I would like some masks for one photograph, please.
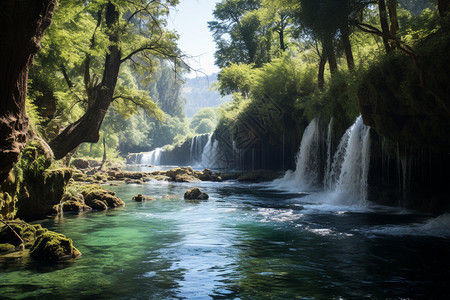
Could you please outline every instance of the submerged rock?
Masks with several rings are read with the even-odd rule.
[[[149,196],[141,195],[143,194],[139,194],[135,196],[132,199],[132,200],[138,202],[149,201],[153,201],[156,199],[154,198]]]
[[[184,199],[189,200],[206,200],[209,198],[208,194],[202,192],[198,187],[193,187],[195,188],[190,188],[184,195]]]

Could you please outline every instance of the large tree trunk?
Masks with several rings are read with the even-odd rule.
[[[25,103],[27,90],[28,72],[34,55],[39,49],[44,30],[50,25],[57,0],[0,0],[0,123],[0,184],[6,179],[11,169],[18,160],[20,153],[26,142],[26,134],[28,126],[28,120],[25,109]]]
[[[322,42],[324,56],[327,58],[330,70],[331,75],[332,74],[336,73],[338,69],[337,64],[337,62],[333,45],[333,42],[331,36],[327,35],[325,35]]]
[[[443,17],[448,14],[448,13],[450,9],[450,0],[438,0],[438,9],[441,17]]]
[[[320,90],[323,90],[325,82],[324,76],[327,59],[325,56],[326,55],[321,55],[320,57],[318,75],[318,86]]]
[[[380,0],[378,1],[379,5],[379,9],[380,21],[383,35],[384,34],[389,34],[389,25],[387,19],[387,12],[385,2],[384,0]],[[389,40],[387,37],[383,37],[383,41],[385,48],[387,54],[391,51],[390,43],[389,45]]]
[[[280,50],[284,52],[286,49],[286,48],[284,40],[284,28],[280,28],[278,32],[279,33],[280,49]]]
[[[348,68],[353,71],[355,66],[352,50],[352,49],[349,36],[349,29],[347,24],[341,28],[341,36],[344,49],[346,57]]]
[[[387,4],[389,13],[390,25],[390,31],[391,35],[396,35],[397,31],[398,31],[399,27],[397,12],[397,0],[387,0]]]

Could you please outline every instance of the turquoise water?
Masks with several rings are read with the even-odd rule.
[[[114,210],[73,215],[38,221],[48,228],[60,232],[73,239],[76,246],[83,254],[79,259],[69,262],[50,264],[37,263],[31,260],[16,262],[0,262],[0,299],[25,298],[54,299],[80,298],[89,299],[283,299],[442,298],[450,294],[450,218],[447,214],[437,218],[385,207],[346,207],[329,201],[332,195],[324,193],[306,194],[282,191],[268,184],[245,184],[233,182],[195,184],[210,195],[210,200],[196,203],[184,202],[183,193],[194,184],[150,182],[143,185],[126,185],[111,187],[126,203],[126,207]],[[139,193],[155,197],[156,201],[140,203],[132,202],[131,197]]]

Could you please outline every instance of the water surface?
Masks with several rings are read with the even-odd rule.
[[[450,294],[450,217],[446,215],[437,218],[397,209],[373,206],[363,208],[339,205],[330,194],[317,192],[309,194],[282,191],[269,184],[245,184],[233,182],[195,184],[210,195],[209,201],[185,202],[182,194],[194,184],[149,182],[143,185],[125,185],[111,187],[126,203],[126,207],[120,209],[74,215],[40,221],[42,225],[70,237],[83,254],[81,258],[71,262],[51,264],[37,263],[31,260],[12,263],[1,262],[0,283],[0,298],[17,298],[164,299],[326,299],[443,298]],[[137,194],[153,195],[157,200],[138,204],[130,199]]]

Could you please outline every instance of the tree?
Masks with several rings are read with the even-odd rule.
[[[50,25],[57,0],[26,0],[22,1],[10,0],[1,0],[0,5],[0,28],[2,28],[0,35],[0,72],[1,76],[0,83],[0,183],[4,182],[12,168],[18,160],[20,153],[26,142],[27,136],[28,120],[25,109],[25,103],[27,91],[28,72],[34,56],[39,49],[44,30]]]
[[[211,108],[203,108],[193,117],[190,123],[190,128],[196,132],[198,134],[208,133],[212,131],[217,123],[217,116],[215,111]]]
[[[157,109],[156,105],[150,100],[148,93],[134,89],[126,79],[119,79],[125,69],[136,70],[143,66],[143,60],[150,64],[157,56],[176,60],[180,57],[175,42],[176,35],[164,30],[164,18],[168,13],[169,7],[177,4],[179,0],[156,0],[140,1],[134,0],[124,1],[112,0],[107,1],[76,3],[79,14],[88,16],[94,25],[89,27],[91,34],[90,38],[78,42],[85,47],[79,50],[77,54],[82,58],[82,64],[75,65],[74,73],[81,72],[82,76],[76,76],[70,79],[69,73],[60,68],[71,94],[78,98],[78,102],[84,103],[85,112],[79,119],[68,126],[56,137],[49,142],[56,159],[60,159],[83,142],[96,143],[99,139],[99,132],[104,118],[111,104],[116,101],[127,101],[135,105],[146,108],[149,113],[162,118],[162,114]],[[80,30],[66,19],[61,25],[68,32]],[[70,0],[66,0],[65,5],[74,5]],[[54,51],[64,53],[60,47]],[[55,56],[62,56],[56,52]],[[74,88],[82,86],[80,90]]]
[[[223,0],[217,4],[213,13],[214,17],[217,21],[212,21],[208,22],[208,26],[216,42],[218,49],[215,54],[216,60],[216,64],[221,67],[224,67],[231,63],[259,63],[257,55],[258,45],[258,38],[257,31],[260,26],[260,21],[256,15],[245,15],[249,12],[260,8],[260,0]]]

